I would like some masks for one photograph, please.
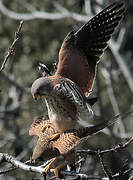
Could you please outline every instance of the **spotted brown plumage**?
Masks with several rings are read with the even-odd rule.
[[[80,113],[88,112],[88,118],[93,117],[93,112],[90,105],[87,97],[90,93],[92,89],[95,77],[97,64],[106,47],[107,47],[107,43],[115,29],[118,24],[122,18],[123,14],[125,10],[122,2],[116,2],[106,8],[82,26],[79,30],[75,32],[73,31],[68,34],[64,40],[59,53],[59,61],[56,73],[52,76],[44,77],[37,79],[33,84],[31,90],[32,95],[36,98],[39,96],[44,97],[47,105],[49,118],[52,123],[60,132],[64,132],[75,129],[76,123],[78,119]]]
[[[74,163],[75,159],[74,150],[74,148],[86,140],[93,135],[96,134],[105,128],[113,124],[118,120],[119,116],[117,116],[111,120],[110,121],[106,121],[97,125],[96,125],[89,127],[80,128],[80,129],[74,131],[70,131],[65,133],[60,133],[60,135],[57,139],[51,140],[51,136],[52,136],[56,133],[58,133],[58,130],[52,126],[43,131],[43,126],[45,126],[45,124],[50,123],[50,120],[46,119],[49,117],[42,117],[44,116],[37,118],[32,124],[29,130],[29,135],[33,136],[34,135],[38,136],[39,138],[34,149],[33,154],[31,158],[32,161],[39,159],[44,161],[54,158],[53,163],[49,165],[45,168],[47,174],[52,165],[51,167],[55,161],[56,160],[61,157],[65,158],[64,159],[63,165],[56,169],[56,176],[58,176],[58,171],[64,166],[65,166],[70,163]]]

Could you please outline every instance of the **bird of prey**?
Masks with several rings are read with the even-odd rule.
[[[32,162],[38,159],[41,160],[45,161],[53,158],[53,160],[46,166],[44,170],[47,175],[48,172],[52,167],[56,160],[57,161],[61,156],[64,158],[62,162],[53,170],[53,172],[58,178],[59,176],[59,172],[62,168],[68,164],[73,164],[75,160],[75,153],[74,149],[75,147],[83,142],[93,135],[98,133],[98,132],[111,125],[115,123],[118,119],[120,115],[119,115],[109,121],[106,121],[97,125],[86,127],[80,128],[77,130],[72,131],[64,133],[60,133],[60,136],[53,140],[51,140],[51,136],[52,136],[59,131],[52,126],[51,126],[44,131],[43,127],[48,123],[52,123],[48,119],[48,117],[43,116],[36,119],[32,124],[29,130],[29,135],[33,136],[34,135],[38,136],[39,138],[33,152],[33,154],[31,158],[31,162]]]
[[[44,98],[48,109],[48,114],[51,124],[60,132],[54,135],[53,138],[59,135],[59,133],[66,132],[75,129],[76,123],[78,119],[80,113],[84,113],[88,112],[88,118],[92,117],[93,113],[88,97],[92,90],[93,85],[96,73],[96,68],[102,54],[107,46],[107,43],[123,16],[125,10],[123,2],[116,2],[103,10],[86,23],[77,31],[73,31],[68,34],[64,40],[59,53],[59,61],[58,65],[57,70],[54,75],[46,77],[42,77],[36,80],[32,85],[31,92],[34,98],[36,99],[39,97]],[[44,129],[50,126],[50,124],[46,124]]]

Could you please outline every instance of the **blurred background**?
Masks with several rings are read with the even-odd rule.
[[[19,41],[15,47],[15,53],[8,61],[4,70],[0,75],[0,152],[7,152],[23,162],[29,159],[32,153],[35,141],[32,137],[29,136],[28,131],[31,124],[36,117],[46,114],[46,107],[41,101],[35,102],[30,93],[30,88],[34,80],[40,76],[38,69],[38,63],[41,62],[48,66],[51,70],[53,66],[52,63],[58,62],[58,54],[63,40],[67,34],[69,32],[74,28],[80,27],[80,26],[106,6],[114,2],[114,0],[51,0],[40,1],[34,0],[30,1],[26,0],[21,1],[17,0],[0,0],[0,67],[13,40],[15,31],[17,30],[20,20],[23,19],[24,21]],[[126,112],[133,108],[133,44],[132,46],[133,38],[133,0],[125,0],[125,5],[127,10],[123,19],[120,25],[116,30],[111,41],[98,66],[96,79],[91,96],[94,97],[98,97],[98,101],[93,107],[95,115],[93,120],[82,119],[81,124],[84,125],[96,124],[105,120],[108,120],[112,118],[117,114]],[[79,149],[108,149],[115,145],[128,139],[133,135],[133,113],[125,118],[119,118],[119,123],[117,123],[111,128],[91,138],[79,147]],[[110,171],[114,174],[120,170],[123,167],[125,160],[129,159],[128,166],[132,168],[133,160],[133,145],[131,144],[125,149],[117,153],[109,153],[105,155],[104,160],[106,165]],[[82,155],[84,159],[81,167],[80,172],[92,175],[104,175],[97,156]],[[0,179],[8,180],[27,179],[37,179],[35,178],[41,179],[40,175],[36,173],[30,173],[19,169],[4,175],[0,175]],[[0,164],[1,170],[12,166],[6,163],[1,165]],[[129,179],[130,174],[123,178],[123,180]]]

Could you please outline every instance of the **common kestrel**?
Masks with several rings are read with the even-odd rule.
[[[88,138],[97,133],[106,127],[111,125],[116,122],[119,116],[117,116],[113,119],[109,121],[106,121],[97,125],[96,125],[89,127],[80,128],[80,129],[64,133],[60,133],[60,136],[53,140],[53,138],[51,141],[51,136],[59,132],[58,131],[55,127],[51,126],[48,128],[44,130],[44,126],[49,123],[52,123],[48,119],[48,117],[44,117],[42,116],[35,120],[32,124],[29,131],[29,135],[33,136],[34,135],[38,136],[39,138],[35,147],[31,160],[33,161],[39,159],[45,161],[54,158],[45,168],[44,170],[47,174],[52,167],[55,161],[59,159],[62,156],[64,158],[63,162],[56,167],[53,171],[57,177],[59,176],[59,172],[62,168],[68,164],[73,164],[75,160],[75,154],[74,148]]]
[[[116,2],[106,8],[82,26],[79,30],[75,32],[73,31],[68,34],[64,40],[59,53],[59,61],[56,73],[52,76],[46,77],[42,77],[36,80],[32,85],[31,92],[34,98],[41,97],[45,99],[46,105],[48,109],[48,114],[50,121],[55,128],[60,132],[66,132],[75,129],[76,123],[78,119],[80,113],[88,112],[88,118],[93,117],[93,113],[90,103],[89,105],[88,97],[92,89],[96,73],[96,68],[102,54],[107,46],[107,42],[110,38],[116,27],[122,18],[125,10],[122,2]],[[44,129],[48,126],[51,124],[47,124]]]

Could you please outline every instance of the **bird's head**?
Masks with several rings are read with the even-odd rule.
[[[37,81],[36,79],[32,85],[31,89],[31,93],[34,99],[37,99],[39,97],[45,97],[51,95],[51,94],[53,90],[53,84],[51,79],[47,77],[46,78],[44,77],[40,77],[42,78],[38,78]]]

